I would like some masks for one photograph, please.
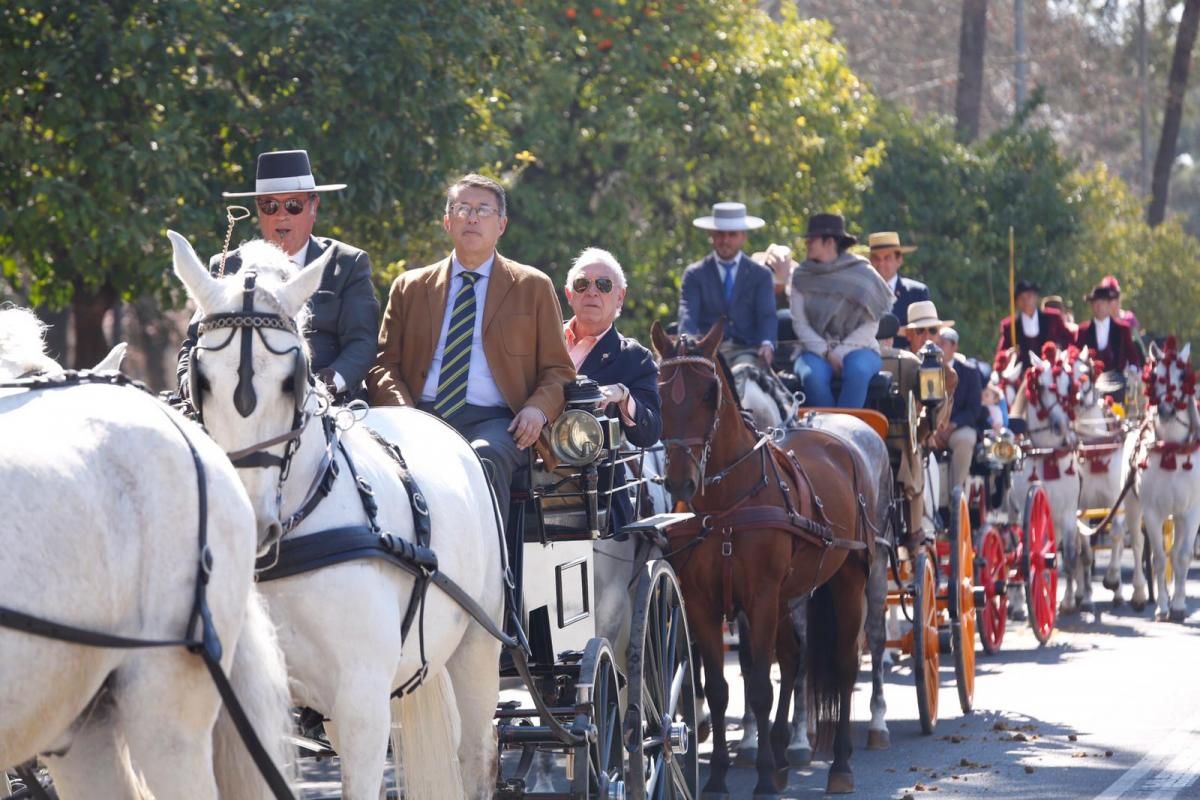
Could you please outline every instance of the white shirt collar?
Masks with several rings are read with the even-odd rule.
[[[898,284],[900,277],[897,272],[888,282],[889,289],[894,293],[897,291]]]
[[[1040,333],[1039,319],[1036,311],[1032,316],[1028,316],[1021,312],[1021,323],[1024,334],[1028,337],[1035,337]]]
[[[305,241],[304,245],[295,253],[289,254],[289,260],[298,267],[303,268],[306,264],[306,259],[307,251],[311,242],[313,241],[313,237],[310,235],[309,239]]]
[[[495,251],[482,265],[471,271],[483,279],[490,277],[490,273],[494,264],[495,258]],[[452,253],[451,260],[452,269],[451,272],[451,278],[456,277],[467,270],[458,259],[456,254]]]
[[[743,253],[739,250],[739,251],[732,260],[735,271],[740,261]],[[719,267],[722,265],[723,261],[714,249],[713,256]]]

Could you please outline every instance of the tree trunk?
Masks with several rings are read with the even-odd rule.
[[[1176,147],[1182,119],[1184,97],[1187,89],[1192,51],[1200,24],[1200,0],[1186,0],[1178,31],[1168,82],[1167,99],[1160,141],[1153,168],[1150,205],[1148,209],[1147,220],[1152,227],[1161,224],[1165,217],[1171,171],[1176,157]]]
[[[75,355],[73,365],[75,369],[89,369],[93,367],[107,355],[110,347],[103,329],[103,321],[106,313],[115,306],[118,294],[110,287],[105,286],[98,290],[91,290],[77,284],[72,304],[75,338]]]
[[[986,39],[987,0],[963,0],[955,107],[957,137],[960,142],[968,143],[978,138],[981,112],[984,75],[984,62]]]

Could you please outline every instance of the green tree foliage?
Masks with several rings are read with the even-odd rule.
[[[1077,211],[1065,187],[1074,166],[1063,157],[1047,132],[1036,129],[1006,129],[968,147],[955,142],[953,127],[949,120],[916,122],[905,112],[890,108],[878,117],[870,135],[886,142],[887,154],[883,163],[872,175],[872,185],[863,198],[863,230],[897,230],[921,248],[906,258],[905,274],[927,282],[942,317],[955,319],[963,337],[963,351],[990,356],[994,350],[1000,318],[1008,313],[1008,226],[1015,227],[1017,276],[1039,281],[1047,294],[1064,291],[1062,275],[1080,229]]]
[[[225,228],[220,190],[252,186],[255,154],[267,149],[309,148],[319,179],[349,182],[349,191],[323,204],[321,228],[372,249],[380,262],[403,250],[407,236],[425,237],[445,174],[467,160],[487,123],[468,103],[497,51],[517,35],[507,3],[461,7],[432,0],[393,4],[381,21],[379,4],[365,0],[297,0],[245,3],[234,0],[119,0],[106,3],[61,3],[33,0],[0,10],[0,192],[0,266],[32,302],[75,303],[81,364],[105,347],[98,320],[117,297],[155,293],[178,300],[178,291],[169,275],[165,227],[176,227],[194,237],[201,252],[217,250]],[[253,235],[252,223],[244,224],[238,239]]]
[[[880,146],[863,146],[861,134],[875,105],[868,91],[846,67],[841,48],[832,42],[828,25],[786,14],[778,24],[742,0],[715,0],[705,3],[605,0],[577,4],[558,0],[529,1],[527,38],[520,71],[506,71],[504,96],[494,119],[511,133],[511,149],[519,151],[509,175],[513,187],[512,220],[503,248],[516,257],[545,267],[560,284],[571,257],[590,244],[610,249],[623,262],[634,288],[626,302],[626,326],[631,334],[643,335],[651,317],[674,318],[681,270],[711,247],[706,237],[689,224],[718,200],[741,199],[770,225],[751,245],[796,238],[810,212],[827,208],[854,208],[869,168],[878,161]]]

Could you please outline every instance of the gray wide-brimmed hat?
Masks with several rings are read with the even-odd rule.
[[[245,197],[302,192],[315,192],[336,191],[346,188],[346,184],[317,185],[313,176],[308,155],[305,150],[292,150],[260,153],[257,163],[255,190],[251,192],[223,192],[222,196],[228,198]]]
[[[746,231],[760,228],[766,224],[763,219],[747,215],[745,204],[733,202],[721,202],[713,205],[712,215],[694,219],[693,225],[698,228],[709,231]]]

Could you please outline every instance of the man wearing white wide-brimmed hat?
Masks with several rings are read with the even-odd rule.
[[[299,269],[333,250],[317,291],[310,300],[311,318],[305,333],[310,349],[313,374],[327,386],[331,395],[340,401],[366,396],[363,381],[375,358],[379,323],[378,300],[371,282],[371,265],[367,253],[342,242],[312,235],[321,193],[344,189],[346,184],[316,184],[306,150],[263,152],[258,158],[254,191],[222,193],[225,198],[254,198],[262,238],[284,250]],[[196,342],[198,319],[193,319],[179,353],[177,370],[180,396],[189,397],[188,376],[191,350]],[[224,273],[237,272],[241,265],[240,252],[234,249],[225,259]],[[220,269],[220,252],[210,259],[210,269],[215,275]]]
[[[769,367],[773,357],[777,333],[773,280],[771,270],[747,257],[743,251],[749,231],[766,225],[763,219],[748,215],[744,203],[722,202],[714,204],[711,215],[694,219],[693,226],[709,232],[713,250],[703,259],[688,266],[683,274],[679,310],[679,330],[681,334],[703,335],[720,319],[725,318],[724,340],[720,348],[730,365],[761,360]]]

